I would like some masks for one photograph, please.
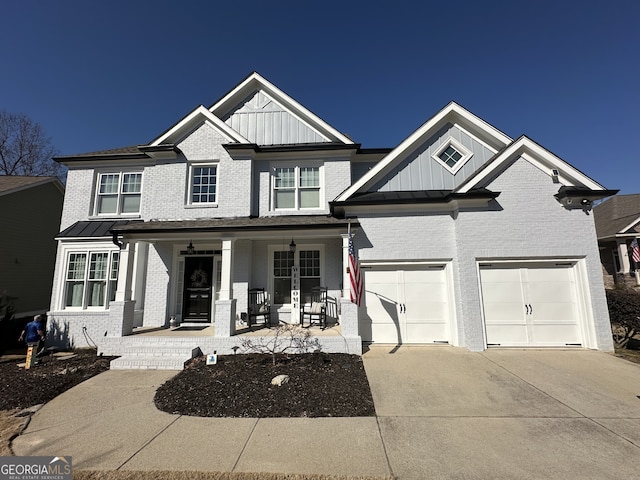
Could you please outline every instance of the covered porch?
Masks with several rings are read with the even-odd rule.
[[[346,338],[358,343],[357,306],[350,301],[348,266],[348,221],[326,216],[309,216],[298,215],[277,217],[134,222],[114,226],[111,230],[113,242],[121,248],[115,299],[109,305],[110,323],[118,325],[112,330],[122,334],[106,335],[99,343],[112,342],[109,337],[164,337],[171,339],[190,337],[217,339],[219,354],[237,344],[229,339],[243,335],[268,336],[278,324],[299,324],[301,309],[311,301],[310,290],[321,286],[327,289],[327,329],[313,328],[313,334],[323,338]],[[270,326],[260,322],[259,328],[248,328],[249,297],[247,292],[254,287],[264,289],[270,312]],[[179,324],[182,328],[169,328]]]

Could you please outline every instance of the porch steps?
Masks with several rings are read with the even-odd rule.
[[[119,370],[133,369],[178,370],[183,370],[185,362],[200,354],[200,349],[193,340],[186,342],[177,342],[173,339],[165,342],[146,339],[132,339],[126,337],[119,342],[115,342],[110,345],[103,345],[100,353],[108,355],[119,355],[119,358],[110,361],[110,369]]]

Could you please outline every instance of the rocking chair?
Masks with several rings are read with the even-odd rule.
[[[326,329],[327,319],[327,287],[313,287],[311,294],[311,304],[306,304],[301,306],[300,315],[300,323],[303,328],[304,326],[305,318],[308,318],[310,328],[316,319],[322,329]]]
[[[271,314],[271,306],[269,302],[268,295],[264,288],[253,288],[248,290],[248,299],[247,322],[248,326],[250,327],[258,321],[262,321],[269,329],[271,325],[270,312]]]

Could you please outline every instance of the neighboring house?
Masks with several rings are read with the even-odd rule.
[[[640,241],[640,194],[631,194],[627,195],[616,195],[595,206],[593,210],[603,272],[607,286],[620,282],[624,283],[640,285],[640,261],[634,260],[634,248]],[[636,253],[635,258],[639,259],[640,253]]]
[[[47,311],[50,303],[57,245],[54,239],[59,230],[64,194],[64,189],[57,177],[0,176],[0,224],[2,231],[0,238],[0,292],[6,292],[9,297],[16,297],[14,304],[16,317],[29,316]]]
[[[255,72],[209,108],[201,106],[146,145],[56,158],[69,168],[50,315],[70,341],[80,346],[88,336],[105,352],[117,354],[138,327],[167,327],[172,317],[188,325],[214,324],[213,336],[179,340],[185,345],[228,354],[239,341],[237,330],[246,313],[248,288],[266,288],[272,303],[272,321],[297,323],[300,304],[309,301],[312,286],[325,286],[334,301],[340,336],[317,336],[326,351],[362,352],[362,342],[429,344],[446,343],[480,351],[490,346],[578,346],[611,351],[612,341],[591,207],[593,201],[615,194],[525,136],[514,140],[452,101],[394,149],[365,149],[322,120]],[[361,265],[365,290],[360,307],[350,301],[349,227]]]

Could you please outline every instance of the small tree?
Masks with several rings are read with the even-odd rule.
[[[272,358],[272,362],[275,367],[276,364],[276,357],[278,354],[285,355],[289,353],[307,353],[321,350],[321,346],[318,340],[314,338],[309,330],[303,328],[298,325],[286,324],[282,324],[275,328],[273,335],[257,337],[244,337],[241,343],[241,347],[245,353],[271,354]]]
[[[0,175],[55,176],[61,177],[64,171],[63,167],[51,159],[58,153],[51,143],[51,139],[47,137],[41,125],[24,114],[14,114],[4,111],[0,111]]]
[[[626,348],[631,338],[640,332],[640,294],[630,289],[615,289],[606,291],[607,300],[610,318],[612,323],[613,338],[616,345],[621,348]]]

